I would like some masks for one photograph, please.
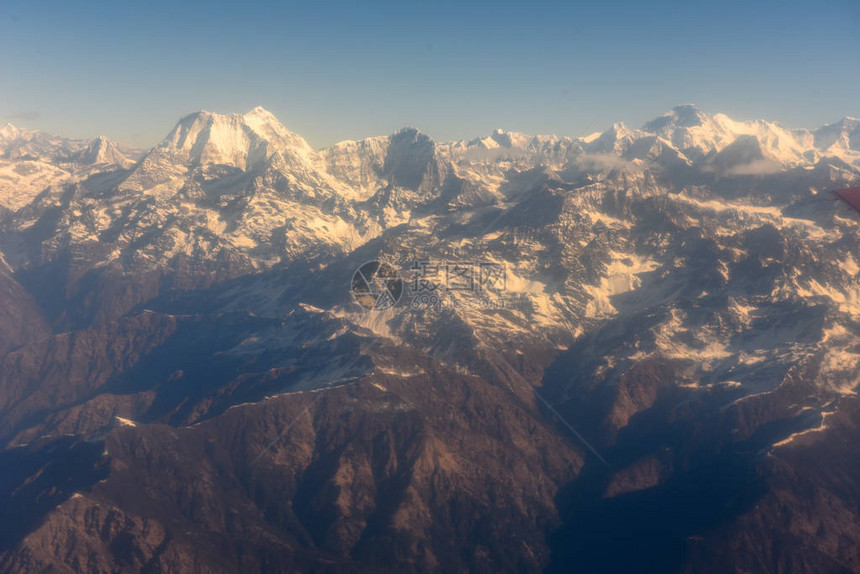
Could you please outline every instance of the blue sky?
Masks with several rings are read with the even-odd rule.
[[[604,129],[615,120],[638,126],[679,103],[693,102],[709,113],[723,112],[737,119],[767,118],[794,127],[815,127],[847,115],[860,116],[860,2],[832,0],[819,3],[757,2],[605,2],[598,6],[568,2],[319,2],[296,4],[276,2],[121,2],[6,0],[0,3],[0,121],[82,138],[101,134],[142,147],[156,144],[182,115],[199,109],[241,113],[261,104],[317,148],[338,141],[388,133],[405,125],[415,126],[438,140],[470,138],[498,127],[526,132],[577,136]]]

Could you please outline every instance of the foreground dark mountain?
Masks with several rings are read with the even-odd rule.
[[[744,123],[681,106],[635,131],[619,125],[579,140],[501,132],[470,142],[439,144],[414,129],[315,151],[260,107],[243,116],[200,113],[183,118],[161,144],[142,154],[101,139],[84,143],[6,127],[0,134],[0,168],[17,175],[4,180],[0,250],[0,445],[0,508],[0,570],[12,572],[463,571],[860,572],[860,487],[853,439],[860,438],[856,388],[860,378],[860,218],[828,193],[860,179],[859,123],[849,118],[810,133],[760,121]],[[349,294],[356,268],[379,259],[400,270],[406,295],[392,308],[365,310]]]

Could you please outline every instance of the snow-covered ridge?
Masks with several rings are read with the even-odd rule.
[[[140,154],[139,150],[118,144],[102,136],[91,140],[64,138],[36,130],[27,130],[8,124],[0,129],[0,207],[15,211],[29,204],[46,189],[67,184],[99,172],[129,167]]]
[[[764,120],[736,121],[721,113],[709,116],[690,103],[676,107],[637,129],[630,129],[622,123],[614,123],[605,131],[578,138],[527,134],[496,129],[489,136],[438,144],[446,150],[527,150],[538,152],[560,145],[580,144],[586,152],[622,151],[634,141],[650,136],[657,136],[681,152],[691,156],[720,152],[744,135],[758,140],[766,154],[774,160],[788,164],[809,163],[825,155],[853,155],[860,152],[860,119],[848,116],[837,122],[812,130],[787,128],[778,123]],[[347,140],[318,151],[314,150],[301,136],[287,129],[273,114],[259,106],[244,114],[223,114],[201,111],[184,116],[163,141],[154,148],[185,156],[186,161],[227,165],[244,168],[265,160],[276,152],[297,156],[314,164],[319,163],[321,154],[337,165],[337,156],[362,148],[378,156],[388,138],[376,136],[356,141]],[[68,156],[106,138],[91,140],[72,140],[7,124],[0,129],[0,155],[8,158],[35,153],[44,157],[46,150],[63,150]]]
[[[290,157],[311,169],[316,159],[316,154],[302,137],[288,130],[270,113],[260,106],[245,114],[220,114],[202,111],[183,117],[169,134],[155,149],[174,155],[178,161],[195,164],[208,164],[227,165],[245,170],[264,164],[275,152]]]
[[[616,122],[605,131],[580,138],[541,135],[535,136],[498,129],[488,136],[466,141],[435,144],[440,158],[479,165],[512,159],[562,166],[575,156],[585,154],[611,154],[633,159],[652,160],[669,150],[672,157],[689,164],[698,162],[739,174],[771,172],[788,166],[813,165],[823,157],[835,157],[853,165],[860,165],[860,120],[849,117],[813,130],[793,130],[765,120],[738,122],[723,114],[707,115],[690,103],[676,107],[636,130]],[[287,129],[275,116],[260,106],[244,114],[223,114],[201,111],[183,117],[162,142],[147,153],[154,171],[164,171],[165,164],[190,166],[223,165],[247,171],[264,167],[277,153],[293,170],[312,172],[347,198],[367,198],[384,183],[381,176],[392,137],[372,137],[357,141],[345,141],[316,152],[301,136]],[[63,164],[107,164],[129,167],[140,154],[101,137],[93,140],[73,140],[8,125],[0,129],[0,161],[39,161],[64,170]],[[37,187],[62,180],[62,173],[48,179],[43,165],[29,170],[43,172],[31,182],[24,176],[3,178],[18,186]],[[23,201],[9,199],[10,185],[0,189],[0,202],[15,209],[33,195],[28,193]],[[473,175],[486,178],[493,174],[482,172]],[[463,175],[468,178],[470,168],[464,168]]]
[[[0,129],[0,161],[38,161],[59,166],[64,164],[72,168],[101,163],[115,163],[124,162],[137,158],[140,154],[140,150],[117,143],[103,136],[89,140],[60,137],[43,131],[25,129],[8,124]]]
[[[182,117],[165,138],[141,157],[107,139],[71,140],[10,126],[0,128],[0,204],[14,212],[30,206],[33,213],[16,219],[12,226],[22,232],[35,223],[38,213],[58,204],[68,185],[78,184],[97,174],[107,175],[83,186],[64,208],[52,244],[119,241],[108,257],[119,258],[134,244],[133,257],[151,257],[150,264],[163,265],[176,257],[212,257],[223,250],[240,253],[250,266],[271,265],[286,255],[291,258],[334,249],[347,253],[391,227],[414,220],[425,209],[478,209],[490,206],[514,206],[528,197],[523,194],[544,186],[567,186],[557,174],[607,174],[621,167],[634,188],[648,187],[650,165],[669,175],[680,166],[725,175],[759,175],[816,163],[827,157],[840,158],[846,165],[860,165],[858,146],[860,121],[848,118],[813,132],[787,129],[766,121],[736,122],[721,114],[708,116],[690,104],[677,107],[636,130],[617,122],[601,134],[577,139],[547,135],[532,136],[498,129],[485,138],[439,144],[415,129],[404,129],[392,135],[342,142],[318,151],[260,106],[244,114],[224,114],[202,111]],[[588,210],[591,220],[609,222],[617,219],[601,210]]]

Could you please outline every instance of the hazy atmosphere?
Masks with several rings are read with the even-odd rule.
[[[524,132],[582,136],[620,120],[635,127],[677,104],[692,102],[711,113],[721,112],[737,119],[765,118],[792,127],[813,127],[859,113],[857,94],[860,89],[860,4],[846,0],[815,3],[757,2],[638,2],[617,1],[596,4],[565,2],[259,2],[57,2],[9,0],[0,5],[0,122],[77,137],[105,136],[142,148],[156,144],[179,116],[202,109],[223,113],[243,112],[261,104],[316,147],[414,126],[440,141],[471,138],[499,128]]]

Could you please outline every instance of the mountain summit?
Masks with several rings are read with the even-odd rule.
[[[135,162],[121,152],[116,143],[103,136],[100,136],[89,143],[85,149],[72,156],[74,160],[84,164],[92,165],[97,164],[106,164],[119,166],[127,168]]]
[[[231,166],[246,170],[260,166],[276,153],[296,159],[301,163],[312,164],[313,150],[302,137],[288,130],[269,112],[260,106],[245,114],[219,114],[206,111],[200,111],[183,117],[172,131],[155,149],[170,154],[179,162],[200,165],[214,164]]]

